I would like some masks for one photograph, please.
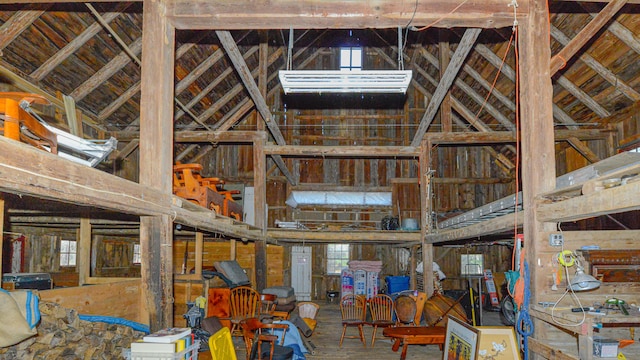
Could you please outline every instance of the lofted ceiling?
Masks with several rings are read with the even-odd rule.
[[[338,48],[348,41],[364,47],[364,65],[377,69],[398,69],[398,31],[390,25],[409,22],[402,28],[403,66],[414,74],[409,91],[423,98],[423,104],[414,104],[414,108],[429,112],[429,100],[443,90],[450,90],[454,131],[511,131],[515,129],[516,107],[516,42],[512,28],[512,9],[504,9],[506,2],[469,3],[463,15],[457,17],[453,2],[442,2],[443,9],[431,14],[434,6],[405,4],[397,17],[389,2],[382,2],[380,8],[362,10],[363,18],[352,23],[332,22],[330,30],[320,14],[331,15],[315,2],[311,1],[309,29],[301,28],[298,17],[290,57],[292,69],[336,69]],[[142,45],[142,2],[93,3],[12,4],[0,5],[0,73],[3,89],[45,93],[62,112],[61,94],[71,96],[82,113],[85,136],[95,138],[114,135],[123,146],[137,137],[140,109],[140,64]],[[177,1],[169,3],[169,17],[178,25],[175,55],[175,131],[254,130],[255,123],[245,121],[255,113],[255,105],[215,31],[198,29],[213,18],[217,27],[227,27],[254,79],[260,74],[260,44],[268,45],[266,99],[279,124],[284,125],[282,92],[276,71],[287,68],[289,35],[283,10],[290,6],[296,11],[303,11],[305,2],[295,6],[284,1],[280,7],[257,7],[253,16],[238,14],[216,2],[194,2],[188,7]],[[555,57],[551,64],[559,69],[553,77],[554,121],[558,129],[594,129],[603,127],[602,119],[640,99],[640,24],[637,5],[628,4],[612,13],[611,18],[570,58]],[[551,55],[556,55],[576,38],[584,37],[582,32],[606,4],[562,1],[550,3]],[[445,27],[453,24],[484,27],[473,44],[450,88],[441,86],[441,61],[455,57],[466,30],[462,28],[417,27],[431,24]],[[176,161],[194,162],[213,147],[185,141],[175,145]],[[495,147],[494,157],[502,158],[507,168],[516,151],[512,145]],[[387,145],[408,146],[414,137],[397,138]],[[420,113],[411,115],[413,132],[426,116]],[[480,15],[472,19],[468,15],[478,13],[495,12],[492,22]],[[425,131],[441,131],[441,124],[433,121]],[[67,128],[64,117],[58,116],[55,126]],[[377,16],[379,25],[364,29]],[[378,102],[381,98],[371,98],[367,108]],[[518,11],[519,18],[526,9],[526,1]],[[491,9],[502,5],[500,13]],[[397,113],[401,105],[389,110]]]

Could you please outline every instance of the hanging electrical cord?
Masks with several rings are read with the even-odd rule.
[[[529,275],[529,269],[528,264],[526,261],[524,264],[524,281],[525,285],[524,294],[524,302],[519,312],[516,324],[516,328],[517,332],[521,335],[523,343],[524,360],[528,360],[529,356],[528,355],[528,337],[533,335],[534,329],[534,325],[529,314],[528,310],[528,306],[530,299],[531,294],[530,290]]]
[[[464,0],[458,5],[452,9],[449,13],[444,16],[443,16],[431,23],[423,27],[417,28],[413,26],[409,28],[413,31],[422,31],[427,29],[435,25],[446,18],[446,16],[453,14],[456,11],[465,4],[468,0]],[[417,1],[416,3],[416,9],[417,7]]]

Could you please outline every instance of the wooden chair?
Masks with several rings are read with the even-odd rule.
[[[224,327],[218,331],[209,338],[208,342],[211,355],[213,360],[237,360],[235,349],[232,341],[231,334],[228,328]]]
[[[245,319],[257,317],[259,313],[260,301],[260,294],[252,288],[244,286],[242,286],[231,289],[229,302],[230,308],[230,318],[232,325],[231,331],[232,335],[242,335],[238,328],[240,322]]]
[[[299,317],[304,321],[311,330],[311,335],[313,332],[317,324],[316,317],[320,307],[318,304],[311,302],[299,302],[297,305]]]
[[[276,302],[277,296],[272,294],[260,294],[260,303],[261,301],[260,310],[260,318],[273,318],[275,310],[277,304]]]
[[[363,331],[363,326],[365,322],[366,312],[366,300],[364,296],[350,294],[342,297],[340,304],[342,319],[343,330],[341,335],[339,347],[341,347],[346,333],[347,327],[357,327],[359,332],[359,336],[346,336],[350,338],[359,338],[366,348],[366,342]]]
[[[262,355],[266,352],[263,348],[263,343],[269,343],[269,360],[273,360],[274,353],[289,352],[293,353],[292,349],[282,347],[288,326],[287,324],[276,323],[262,323],[258,318],[249,318],[241,321],[240,324],[242,331],[243,338],[245,342],[247,358],[251,360],[257,357],[258,360],[262,358]],[[266,332],[272,329],[281,329],[283,332],[280,344],[276,344],[277,342],[278,336]]]
[[[394,312],[394,302],[390,296],[383,294],[379,294],[368,300],[369,310],[371,317],[371,321],[369,323],[373,328],[371,343],[371,347],[374,347],[378,327],[390,327],[396,324],[393,318]]]
[[[401,295],[396,298],[394,305],[394,309],[396,313],[397,325],[417,325],[415,320],[417,312],[417,308],[416,301],[412,296],[406,295]]]

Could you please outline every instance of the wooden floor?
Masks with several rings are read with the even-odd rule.
[[[367,342],[367,348],[357,339],[345,339],[342,348],[338,347],[342,329],[340,312],[338,304],[328,304],[323,301],[317,301],[321,307],[317,317],[318,323],[314,333],[309,339],[316,347],[314,355],[308,354],[307,359],[312,360],[336,360],[340,359],[369,360],[396,360],[400,359],[400,352],[392,352],[390,340],[382,337],[380,329],[378,332],[379,336],[375,344],[375,348],[370,347],[372,328],[365,325],[365,335]],[[442,352],[437,345],[409,345],[406,360],[442,360]],[[234,341],[238,360],[246,359],[243,339],[238,337]],[[484,325],[500,325],[498,313],[485,313]],[[357,329],[349,327],[347,335],[357,335]],[[210,354],[200,353],[199,360],[210,359]]]

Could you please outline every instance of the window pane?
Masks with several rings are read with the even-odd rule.
[[[76,241],[69,241],[69,252],[75,253],[76,251]]]
[[[352,48],[351,61],[352,65],[351,66],[355,68],[355,67],[360,68],[362,67],[362,49],[360,48]]]
[[[75,266],[76,264],[76,255],[75,253],[73,254],[69,254],[69,261],[68,265],[71,266]]]
[[[69,251],[69,241],[63,240],[61,240],[61,252],[66,253],[70,252]]]
[[[60,265],[63,266],[67,266],[68,264],[68,254],[62,253],[60,257]]]
[[[340,66],[343,67],[350,67],[351,63],[351,53],[349,48],[341,48],[340,53]]]

